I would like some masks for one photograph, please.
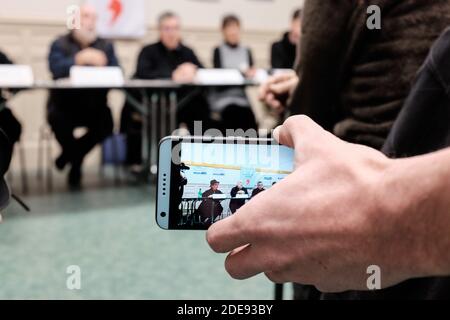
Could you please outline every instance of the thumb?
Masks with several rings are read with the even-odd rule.
[[[316,123],[308,117],[304,115],[299,115],[290,117],[282,124],[284,125],[279,126],[274,130],[273,135],[274,139],[279,143],[286,146],[297,149],[306,147],[308,143],[312,143],[316,144],[321,137],[327,132]]]

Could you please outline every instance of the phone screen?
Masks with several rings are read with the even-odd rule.
[[[232,215],[253,198],[269,189],[293,171],[293,163],[294,151],[288,147],[282,146],[270,139],[240,140],[227,139],[221,140],[214,139],[210,142],[196,140],[192,141],[181,140],[172,142],[172,159],[170,191],[169,229],[206,229],[214,223]]]

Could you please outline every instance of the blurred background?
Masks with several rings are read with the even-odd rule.
[[[8,179],[13,189],[32,209],[28,214],[14,201],[3,214],[3,222],[0,226],[0,299],[251,299],[273,299],[273,285],[263,276],[244,281],[233,281],[226,273],[223,266],[225,256],[213,254],[205,242],[204,232],[170,232],[159,230],[154,221],[154,184],[137,184],[115,181],[113,169],[101,167],[100,148],[89,154],[86,162],[84,188],[77,192],[69,192],[66,187],[65,175],[42,164],[46,170],[52,170],[52,189],[36,177],[39,167],[38,157],[42,132],[49,128],[46,122],[46,104],[48,93],[45,89],[21,92],[7,103],[22,124],[21,152],[15,152]],[[270,46],[287,31],[293,11],[302,5],[302,0],[291,1],[283,0],[145,0],[144,33],[138,37],[113,39],[118,57],[126,76],[130,77],[135,72],[137,55],[143,46],[158,39],[156,27],[157,17],[166,10],[174,11],[181,17],[183,42],[195,50],[201,61],[207,67],[212,65],[213,48],[221,43],[221,19],[227,14],[236,14],[242,20],[243,42],[252,49],[256,68],[270,68]],[[67,0],[0,0],[0,49],[16,63],[30,65],[37,80],[51,80],[47,58],[51,42],[59,35],[66,33],[67,8],[71,5],[80,5],[85,1]],[[82,290],[68,290],[66,286],[67,275],[66,270],[71,264],[81,267]],[[117,127],[125,96],[119,91],[110,91],[109,101]],[[54,139],[50,139],[52,160],[59,154],[59,147]],[[23,192],[24,171],[28,182],[28,192]],[[285,296],[290,297],[290,288],[286,288]]]

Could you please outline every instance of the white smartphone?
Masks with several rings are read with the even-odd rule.
[[[258,139],[238,137],[225,138],[221,137],[166,137],[160,142],[157,190],[156,217],[157,224],[163,229],[170,230],[206,230],[212,224],[233,214],[258,194],[270,188],[293,171],[294,150],[285,146],[280,145],[271,139]]]

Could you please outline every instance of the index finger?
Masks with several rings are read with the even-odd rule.
[[[225,219],[215,223],[209,228],[206,235],[207,241],[214,252],[221,253],[226,253],[232,251],[232,250],[250,243],[250,238],[245,226],[246,222],[244,221],[248,218],[239,213],[240,209],[235,214]]]
[[[279,143],[286,146],[293,148],[299,148],[303,141],[303,146],[306,144],[311,144],[318,145],[318,139],[320,139],[325,130],[312,120],[308,117],[304,115],[297,115],[290,117],[281,125],[276,128],[273,133],[274,139]]]

